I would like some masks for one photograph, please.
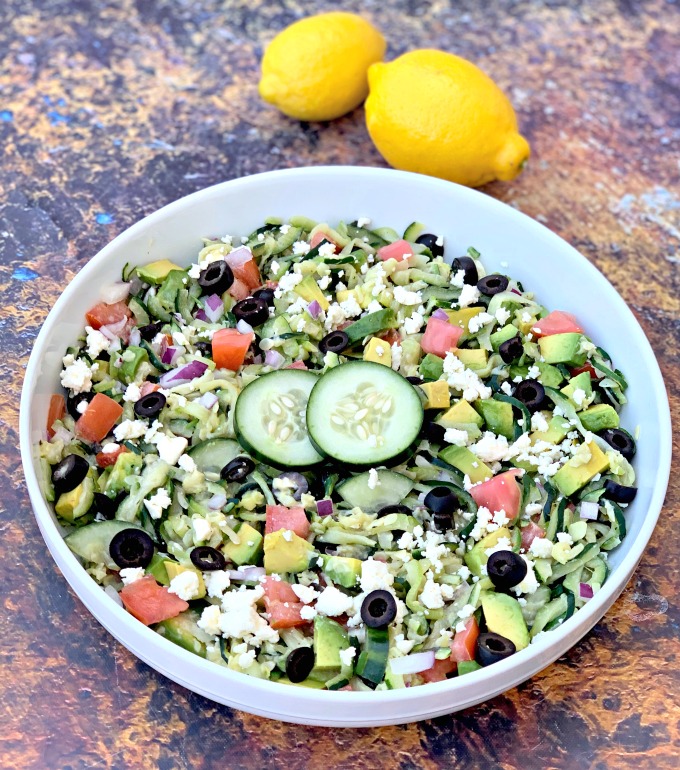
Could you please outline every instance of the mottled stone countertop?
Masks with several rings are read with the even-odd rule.
[[[269,169],[315,164],[384,165],[367,136],[361,110],[329,125],[299,125],[259,102],[256,89],[260,54],[272,34],[304,13],[337,8],[340,4],[284,0],[4,0],[0,5],[0,284],[0,338],[3,356],[0,422],[0,602],[0,768],[378,768],[612,768],[675,768],[680,766],[680,577],[680,487],[677,460],[660,523],[633,579],[610,612],[569,654],[522,686],[458,715],[400,727],[346,731],[285,725],[226,709],[170,683],[119,646],[76,599],[50,558],[32,516],[18,457],[18,401],[23,372],[34,338],[55,299],[82,265],[116,234],[165,203],[215,182]],[[515,183],[490,185],[485,191],[537,218],[574,245],[607,275],[639,318],[660,360],[676,421],[680,416],[680,4],[669,0],[513,0],[479,3],[469,0],[348,0],[341,7],[368,14],[388,36],[390,57],[415,47],[441,47],[475,60],[510,94],[534,153],[529,167]]]

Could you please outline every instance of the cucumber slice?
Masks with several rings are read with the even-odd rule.
[[[417,221],[414,221],[406,228],[403,235],[403,239],[410,242],[415,242],[418,237],[422,234],[425,229],[425,225]]]
[[[144,529],[133,523],[117,520],[111,520],[102,522],[94,522],[82,527],[65,537],[65,542],[73,552],[87,562],[98,563],[104,563],[108,569],[118,570],[119,568],[111,558],[109,548],[112,539],[119,532],[126,529]]]
[[[337,487],[337,491],[344,501],[353,507],[359,507],[366,513],[374,512],[385,506],[400,504],[413,488],[413,481],[400,473],[388,470],[378,470],[378,482],[373,489],[369,485],[369,472],[359,474],[350,478]]]
[[[192,458],[196,464],[198,470],[204,473],[209,472],[219,474],[222,469],[226,465],[237,456],[244,454],[242,447],[237,441],[230,439],[217,438],[204,441],[190,448],[187,452]]]
[[[356,361],[343,364],[327,371],[318,381],[311,393],[307,407],[307,428],[312,442],[319,451],[330,457],[354,467],[377,465],[390,461],[394,463],[411,454],[422,426],[424,415],[422,404],[415,388],[403,377],[382,364]]]
[[[246,386],[237,399],[234,414],[235,431],[239,442],[250,453],[262,461],[280,467],[304,468],[317,464],[323,459],[311,443],[307,432],[306,409],[309,395],[318,381],[318,376],[308,371],[289,369],[269,373],[261,376]]]

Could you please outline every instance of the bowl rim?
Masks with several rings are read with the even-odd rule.
[[[482,691],[491,679],[503,682],[496,695],[528,679],[570,649],[600,620],[622,591],[646,548],[660,514],[670,475],[672,444],[670,409],[663,376],[651,346],[639,323],[621,296],[600,271],[569,243],[540,223],[505,203],[482,192],[423,175],[383,168],[344,166],[314,166],[264,172],[234,179],[205,188],[172,202],[148,215],[120,233],[85,264],[64,289],[47,316],[34,343],[24,377],[20,408],[20,440],[22,463],[31,502],[38,525],[55,561],[78,597],[114,637],[126,630],[160,650],[179,663],[178,671],[169,670],[128,642],[121,642],[134,654],[170,678],[194,691],[201,690],[180,675],[195,669],[202,670],[225,682],[247,688],[266,698],[279,683],[254,678],[198,657],[167,640],[135,619],[108,597],[104,600],[109,606],[100,607],[105,594],[68,548],[41,492],[35,467],[31,439],[31,396],[40,361],[54,332],[55,320],[60,310],[77,294],[106,259],[150,226],[190,204],[237,190],[247,195],[274,178],[289,177],[291,181],[301,177],[307,185],[323,179],[349,177],[383,182],[387,186],[397,181],[439,189],[443,195],[462,195],[490,213],[511,211],[530,239],[536,235],[555,244],[556,249],[568,249],[577,257],[586,278],[606,283],[616,306],[614,310],[626,318],[628,330],[634,334],[631,345],[639,359],[639,365],[646,368],[662,418],[660,425],[656,481],[639,535],[622,561],[614,570],[595,597],[563,624],[558,634],[549,634],[502,662],[475,672],[475,680]],[[399,702],[414,704],[423,699],[423,711],[403,719],[346,720],[343,724],[391,724],[432,716],[437,710],[425,703],[437,695],[454,697],[465,681],[454,679],[413,688],[375,692],[319,691],[302,687],[293,687],[298,703],[336,705]],[[324,717],[310,719],[269,713],[235,701],[223,699],[223,703],[266,716],[299,723],[341,725]],[[495,696],[486,694],[482,698],[460,706],[443,704],[437,713],[447,713]],[[100,617],[101,612],[112,613],[122,630],[116,633]],[[215,700],[214,696],[203,691],[203,695]]]

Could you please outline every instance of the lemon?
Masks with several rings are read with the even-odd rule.
[[[510,180],[519,174],[530,153],[529,143],[519,134],[516,115],[510,102],[498,86],[477,67],[467,60],[443,51],[424,49],[406,53],[390,63],[375,63],[369,69],[369,96],[365,104],[367,128],[374,143],[385,159],[394,167],[439,177],[475,188],[495,179]]]
[[[294,23],[277,35],[266,49],[262,63],[262,75],[258,90],[264,100],[274,105],[291,117],[306,121],[326,121],[342,116],[362,103],[368,92],[367,72],[370,65],[382,60],[386,45],[382,34],[366,20],[354,14],[342,12],[332,12],[308,17]]]

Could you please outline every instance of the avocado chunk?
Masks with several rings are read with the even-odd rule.
[[[281,529],[264,536],[264,566],[268,574],[279,573],[298,573],[307,569],[311,560],[316,552],[313,546],[290,530]]]
[[[581,412],[579,416],[582,424],[585,429],[595,433],[608,429],[618,428],[620,423],[619,416],[615,409],[610,404],[597,404]]]
[[[387,329],[395,328],[398,324],[396,316],[394,312],[391,308],[387,308],[365,315],[345,328],[344,331],[348,336],[351,346],[365,337],[370,336]]]
[[[312,274],[306,276],[303,280],[294,287],[294,292],[308,302],[318,301],[317,302],[325,312],[329,307],[329,303]]]
[[[89,474],[78,486],[69,492],[64,493],[59,496],[55,508],[57,514],[62,518],[68,521],[72,522],[86,514],[89,510],[94,500],[94,481]]]
[[[537,365],[540,371],[539,380],[544,386],[556,388],[565,380],[564,376],[556,366],[542,362],[538,362]]]
[[[444,409],[450,407],[450,393],[448,383],[442,379],[437,381],[424,383],[418,387],[425,393],[427,399],[424,405],[424,409]]]
[[[433,354],[429,353],[425,355],[420,363],[419,370],[420,374],[424,379],[437,380],[443,375],[443,359]]]
[[[147,283],[155,285],[161,284],[170,272],[174,270],[182,270],[181,267],[166,259],[162,259],[136,268],[137,274],[141,280]]]
[[[490,341],[493,349],[496,353],[502,343],[514,338],[514,337],[518,336],[519,332],[518,328],[512,324],[508,324],[497,331],[490,335]]]
[[[467,475],[472,483],[478,483],[486,480],[492,477],[493,473],[491,469],[474,455],[470,450],[464,447],[452,445],[447,447],[439,453],[439,457],[443,460]]]
[[[571,429],[571,425],[564,417],[558,416],[553,416],[549,421],[547,431],[535,431],[530,434],[531,442],[543,441],[554,444],[559,444],[567,435]]]
[[[113,498],[120,492],[128,489],[126,478],[138,475],[143,463],[143,457],[133,452],[124,452],[119,455],[106,482],[105,493],[109,497]]]
[[[335,556],[323,555],[323,571],[332,582],[347,588],[353,588],[357,583],[361,574],[362,564],[361,560],[350,557]]]
[[[443,311],[447,314],[450,323],[463,329],[465,335],[469,333],[469,321],[484,309],[480,307],[467,307],[456,310],[447,310]]]
[[[510,403],[493,399],[486,400],[477,400],[474,405],[475,409],[481,414],[489,430],[496,434],[503,436],[509,440],[513,440],[514,436],[514,431],[513,408]]]
[[[578,411],[583,408],[583,402],[577,403],[573,397],[576,390],[582,390],[585,394],[584,401],[592,396],[592,382],[589,372],[582,372],[569,380],[568,384],[561,389],[562,393],[567,396]]]
[[[253,527],[248,523],[244,521],[237,533],[240,542],[236,543],[229,540],[223,549],[224,555],[236,564],[240,566],[246,564],[256,564],[262,550],[263,542],[263,537],[260,532]]]
[[[348,634],[339,623],[325,616],[317,615],[314,619],[314,635],[315,669],[326,670],[340,668],[342,664],[339,653],[349,646]]]
[[[152,575],[160,585],[168,586],[170,582],[165,564],[167,559],[155,551],[151,561],[146,570],[146,574]]]
[[[388,342],[377,337],[372,337],[368,342],[364,350],[363,360],[366,361],[382,364],[386,366],[391,367],[392,358],[391,353],[391,348]]]
[[[555,485],[564,496],[570,496],[583,487],[596,475],[605,471],[609,466],[609,460],[606,454],[599,448],[595,442],[592,441],[587,445],[592,456],[586,464],[578,464],[578,459],[574,457],[558,470],[553,479]]]
[[[459,661],[457,665],[457,675],[460,676],[476,671],[482,668],[480,664],[473,660],[469,661]]]
[[[486,564],[489,558],[486,554],[486,550],[495,546],[501,538],[511,539],[510,531],[505,526],[500,528],[488,534],[481,540],[475,544],[473,548],[465,554],[464,559],[467,566],[474,575],[482,576],[482,569]]]
[[[474,349],[461,348],[456,350],[456,355],[462,363],[473,371],[480,371],[486,369],[488,365],[488,351],[482,348]]]
[[[168,578],[170,582],[179,575],[186,572],[194,572],[198,578],[198,592],[194,598],[197,599],[206,597],[206,588],[202,574],[199,570],[193,567],[186,567],[170,559],[165,559],[164,564]]]
[[[462,425],[468,425],[473,424],[480,428],[485,423],[483,418],[466,400],[460,399],[443,414],[436,419],[436,423],[446,428],[456,428]]]
[[[174,269],[169,271],[158,291],[156,295],[153,309],[156,315],[163,320],[161,315],[158,314],[158,307],[169,317],[177,310],[177,298],[180,290],[184,288],[187,280],[187,274],[184,270],[178,269]],[[149,306],[151,310],[151,302]]]
[[[530,642],[529,632],[522,614],[521,607],[517,599],[508,595],[488,592],[482,592],[481,597],[482,608],[487,627],[490,632],[496,633],[513,642],[518,651],[527,647]]]
[[[562,363],[571,366],[580,366],[584,364],[588,354],[580,349],[585,338],[581,333],[568,332],[568,333],[556,334],[540,338],[538,342],[540,352],[544,359],[544,362],[550,364],[557,364]]]
[[[204,633],[197,624],[199,616],[196,611],[189,609],[174,617],[161,622],[155,628],[157,633],[183,648],[201,657],[206,657],[206,645],[197,637],[202,637]]]

